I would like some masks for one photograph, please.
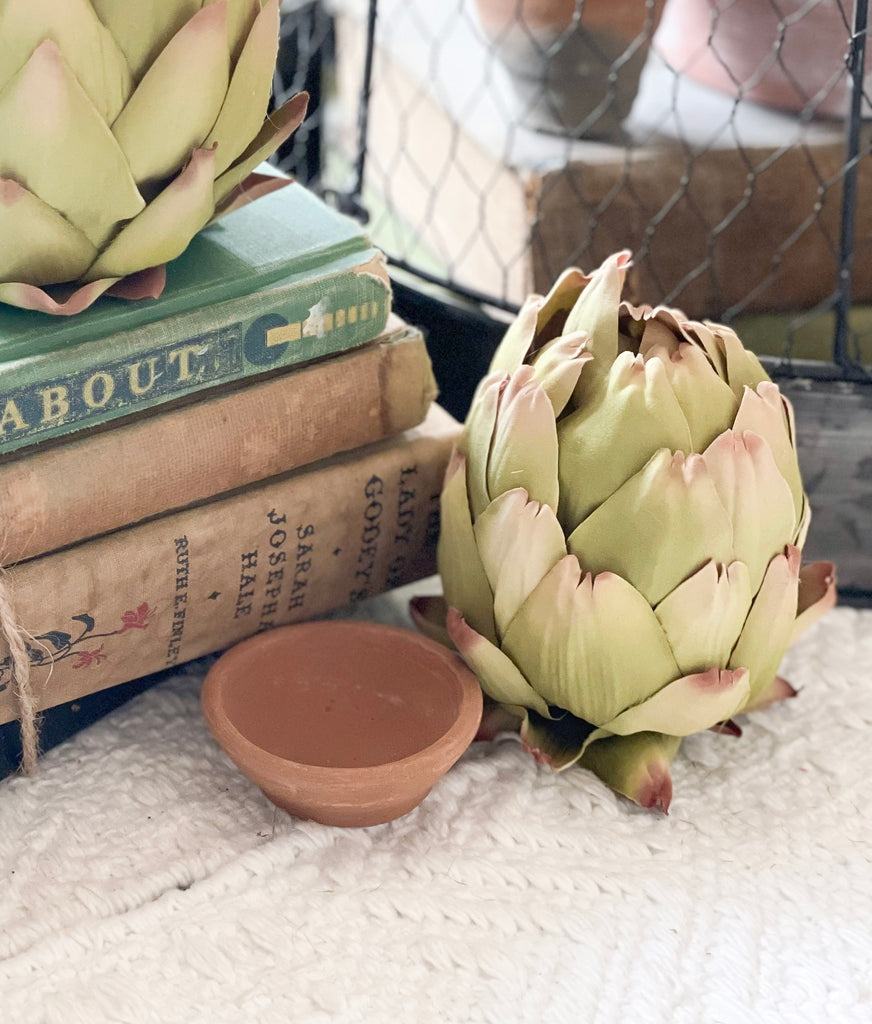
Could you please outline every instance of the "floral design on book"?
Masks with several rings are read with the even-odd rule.
[[[144,601],[137,608],[124,611],[121,616],[121,624],[115,629],[95,634],[96,620],[87,613],[71,616],[72,620],[82,624],[78,635],[58,629],[49,631],[33,637],[25,642],[25,648],[32,666],[45,666],[72,657],[76,659],[72,667],[76,669],[86,668],[104,661],[108,655],[104,652],[102,643],[94,646],[94,642],[123,634],[131,630],[148,628],[153,610]],[[0,693],[6,688],[12,680],[12,659],[11,654],[0,660]]]

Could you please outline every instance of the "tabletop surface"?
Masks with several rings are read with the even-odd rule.
[[[0,908],[0,996],[6,1021],[26,1022],[351,1022],[648,1023],[872,1022],[872,742],[872,612],[838,607],[789,652],[782,671],[800,690],[799,698],[745,721],[742,739],[705,733],[687,740],[674,767],[674,798],[668,817],[638,809],[579,769],[555,775],[538,766],[513,739],[474,744],[416,811],[386,826],[343,830],[301,821],[277,811],[232,765],[210,737],[199,710],[200,666],[169,679],[44,756],[37,776],[0,782],[0,850],[4,879]],[[409,591],[422,593],[427,581],[359,607],[357,615],[403,624]]]

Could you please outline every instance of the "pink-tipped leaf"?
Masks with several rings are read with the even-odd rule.
[[[791,637],[791,643],[820,618],[835,606],[837,600],[836,571],[834,564],[828,561],[817,561],[800,567],[797,601],[797,614]]]
[[[532,708],[545,717],[549,715],[548,705],[541,695],[536,692],[514,662],[495,645],[471,627],[456,608],[449,607],[446,620],[447,629],[452,641],[468,665],[477,676],[485,692],[496,701],[506,705]]]
[[[496,631],[494,623],[493,596],[476,544],[470,512],[466,483],[466,458],[456,450],[449,461],[441,496],[441,528],[437,546],[437,562],[442,578],[447,603],[461,609],[474,628],[490,640],[496,640]]]
[[[24,66],[0,89],[0,137],[3,141],[3,176],[17,181],[71,223],[99,250],[120,222],[136,216],[146,205],[133,180],[124,156],[107,125],[75,77],[55,43],[48,38],[37,47]]]
[[[596,726],[604,723],[628,707],[652,695],[680,674],[665,636],[649,604],[629,583],[612,573],[604,573],[594,578],[589,574],[583,575],[576,559],[568,554],[551,569],[522,605],[503,636],[502,648],[544,700]]]
[[[626,737],[618,736],[607,737],[588,745],[580,761],[580,766],[592,771],[611,788],[644,808],[668,813],[672,797],[672,783],[670,766],[680,747],[681,738],[652,732],[641,732]]]
[[[796,616],[801,555],[797,548],[788,545],[784,552],[772,558],[730,659],[730,668],[746,667],[750,673],[750,692],[746,709],[753,709],[774,679],[781,660],[790,642]]]
[[[552,567],[566,555],[565,537],[556,516],[550,507],[529,499],[524,488],[515,488],[496,497],[475,522],[473,530],[482,565],[493,593],[494,617],[498,635],[502,636],[523,603]]]
[[[226,1],[221,0],[203,8],[180,29],[152,63],[112,127],[112,131],[127,160],[135,180],[139,183],[161,181],[176,173],[184,164],[192,151],[202,146],[214,124],[227,92],[229,77],[229,55],[227,51]]]
[[[621,353],[614,361],[605,378],[605,384],[579,408],[565,416],[558,425],[559,457],[560,517],[569,532],[634,474],[640,471],[659,448],[690,451],[691,439],[688,425],[660,360],[646,361],[629,353]]]
[[[620,735],[627,735],[643,731],[661,732],[673,736],[685,736],[709,729],[712,725],[730,718],[746,704],[750,693],[748,669],[742,668],[732,670],[712,668],[705,672],[697,673],[677,679],[640,704],[626,710],[602,726],[602,732]]]
[[[567,547],[587,570],[597,573],[609,570],[617,573],[639,590],[650,604],[657,604],[684,580],[711,559],[725,564],[732,561],[732,526],[702,457],[660,449],[642,470],[631,477],[583,521],[569,536]]]

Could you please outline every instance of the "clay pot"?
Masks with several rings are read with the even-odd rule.
[[[202,709],[213,735],[244,774],[258,785],[273,803],[294,815],[331,825],[362,826],[388,822],[412,810],[463,753],[475,735],[481,715],[482,695],[476,679],[456,654],[429,639],[400,628],[370,622],[337,620],[292,625],[257,635],[229,649],[209,670],[202,691]]]
[[[658,21],[663,0],[655,0],[650,9],[644,0],[476,0],[477,17],[495,55],[506,67],[521,105],[520,122],[527,127],[574,137],[586,137],[615,140],[621,137],[621,124],[628,115],[636,95],[652,33]]]
[[[848,107],[848,84],[845,61],[850,37],[838,0],[823,0],[810,7],[807,0],[779,0],[778,10],[767,0],[734,0],[729,4],[716,4],[714,0],[668,0],[654,42],[655,49],[678,71],[711,88],[781,110],[800,113],[811,101],[815,117],[845,117]]]

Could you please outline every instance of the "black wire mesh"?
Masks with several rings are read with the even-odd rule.
[[[310,93],[310,102],[305,121],[286,144],[280,147],[274,158],[276,164],[302,182],[314,188],[318,187],[324,162],[326,97],[335,56],[334,22],[319,0],[285,0],[281,9],[282,13],[278,55],[273,91],[273,103],[276,107],[301,90]]]
[[[599,15],[596,0],[555,0],[558,22],[546,25],[543,0],[453,0],[437,6],[425,0],[333,0],[328,14],[321,3],[297,4],[292,21],[303,11],[331,26],[306,38],[335,40],[335,61],[326,46],[319,51],[318,131],[327,133],[328,147],[344,155],[338,178],[306,173],[369,214],[371,233],[395,265],[495,308],[514,309],[529,291],[544,291],[565,265],[592,268],[616,248],[632,249],[631,298],[680,305],[690,314],[734,322],[755,347],[774,356],[814,358],[820,375],[864,377],[872,358],[872,210],[868,200],[872,176],[865,68],[868,0],[610,0]],[[763,23],[743,36],[752,17]],[[295,143],[304,150],[311,144],[300,134]],[[299,73],[303,50],[292,61]]]

